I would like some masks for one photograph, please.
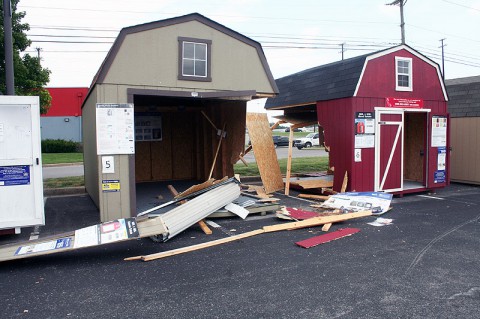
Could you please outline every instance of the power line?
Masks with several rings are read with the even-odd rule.
[[[441,0],[444,2],[458,6],[465,8],[467,8],[473,10],[480,11],[480,9],[476,8],[461,4],[451,1],[445,0]]]

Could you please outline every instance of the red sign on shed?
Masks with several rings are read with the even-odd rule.
[[[404,108],[423,108],[423,99],[414,99],[402,98],[386,97],[385,107]]]

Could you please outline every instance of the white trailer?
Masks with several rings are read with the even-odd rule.
[[[35,96],[0,96],[0,229],[14,229],[17,234],[22,227],[44,225],[45,221],[43,197],[42,163],[41,158],[41,148],[39,98]]]

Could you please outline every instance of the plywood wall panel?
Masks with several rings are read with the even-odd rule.
[[[172,115],[171,113],[162,113],[162,141],[154,142],[151,143],[151,160],[153,180],[155,181],[164,180],[169,180],[173,178],[172,149],[171,119]]]
[[[274,146],[273,143],[273,139],[266,113],[247,113],[246,118],[246,122],[255,157],[260,173],[265,190],[268,193],[284,189],[283,181]]]

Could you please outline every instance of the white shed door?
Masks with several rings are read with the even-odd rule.
[[[35,97],[0,96],[0,229],[30,226],[44,223],[43,188],[41,158],[39,99]]]

